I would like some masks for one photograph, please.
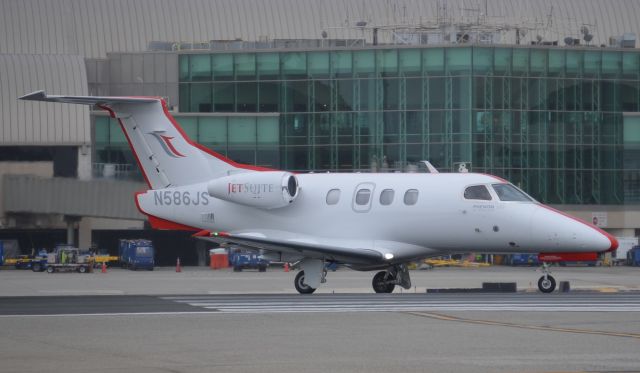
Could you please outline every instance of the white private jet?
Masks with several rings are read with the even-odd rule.
[[[379,293],[391,293],[397,285],[409,290],[411,283],[406,263],[429,257],[465,252],[486,253],[538,253],[542,262],[581,260],[595,260],[599,253],[616,250],[618,243],[615,238],[598,228],[539,203],[509,182],[495,176],[473,173],[439,173],[428,164],[431,173],[331,173],[299,174],[239,164],[190,140],[169,112],[164,99],[155,97],[113,97],[55,96],[39,91],[20,97],[25,100],[94,105],[109,112],[121,125],[150,189],[134,196],[139,210],[148,216],[152,227],[162,229],[185,229],[199,231],[195,236],[219,243],[227,243],[265,251],[271,260],[299,263],[301,269],[293,281],[297,291],[304,294],[313,293],[326,279],[325,263],[338,263],[360,271],[381,270],[372,279],[373,290]],[[538,285],[541,292],[553,292],[556,283],[545,265]]]

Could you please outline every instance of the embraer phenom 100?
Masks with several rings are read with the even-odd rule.
[[[581,260],[595,260],[599,253],[615,250],[619,244],[615,238],[600,229],[541,204],[507,181],[491,175],[471,173],[439,173],[430,166],[431,173],[321,173],[299,174],[239,164],[191,141],[168,111],[165,100],[154,97],[117,97],[51,96],[39,91],[20,97],[27,100],[94,105],[109,112],[121,125],[150,189],[135,196],[137,207],[147,216],[153,228],[194,230],[199,238],[264,251],[267,258],[277,261],[294,262],[301,268],[293,282],[297,291],[304,294],[312,293],[326,280],[326,263],[338,263],[360,271],[377,270],[372,282],[375,293],[391,293],[397,284],[407,290],[412,286],[406,263],[424,258],[465,252],[486,253],[538,253],[542,262]],[[541,292],[551,292],[556,288],[545,264],[538,285]]]

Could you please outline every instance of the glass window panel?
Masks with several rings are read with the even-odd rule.
[[[206,54],[195,54],[189,55],[190,63],[190,67],[191,81],[207,81],[211,80],[211,62],[210,55]]]
[[[313,83],[314,94],[315,102],[312,103],[312,107],[314,111],[318,112],[331,111],[331,89],[329,80],[314,80]]]
[[[187,81],[190,79],[189,72],[189,59],[190,55],[179,55],[179,80],[180,82]]]
[[[419,78],[408,78],[405,83],[406,95],[405,93],[406,103],[406,110],[418,110],[422,108],[423,79]]]
[[[200,117],[199,122],[199,137],[198,142],[211,147],[226,147],[227,143],[227,117]]]
[[[510,72],[511,68],[511,59],[512,49],[508,48],[494,48],[494,67],[495,73],[506,73]]]
[[[547,66],[547,49],[531,49],[530,54],[530,71],[532,75],[541,75],[545,74]]]
[[[468,73],[471,68],[471,48],[467,47],[461,47],[459,48],[447,48],[446,53],[446,66],[449,72],[453,74],[459,74]]]
[[[329,73],[329,52],[311,52],[307,54],[308,62],[309,76],[314,77],[328,77]]]
[[[276,53],[257,53],[256,57],[257,63],[258,74],[261,79],[277,79],[279,75],[279,55]]]
[[[383,85],[383,108],[389,110],[397,110],[399,101],[399,83],[398,79],[392,78],[388,79],[383,79],[379,82]]]
[[[119,124],[116,120],[110,118],[109,123],[110,123],[109,134],[109,141],[110,145],[120,145],[127,144],[127,139]]]
[[[367,205],[369,202],[371,194],[371,190],[369,189],[360,189],[359,191],[358,189],[356,196],[355,201],[357,205]]]
[[[405,192],[404,199],[404,201],[405,205],[415,205],[417,202],[419,194],[418,190],[414,189],[410,189]]]
[[[427,48],[423,50],[423,63],[425,72],[431,75],[439,75],[444,74],[444,48]]]
[[[381,192],[380,197],[380,204],[383,205],[389,205],[393,202],[394,196],[394,190],[392,189],[385,189]]]
[[[597,76],[600,74],[601,60],[601,51],[587,51],[584,55],[584,70],[585,74],[592,76]]]
[[[624,76],[627,77],[637,78],[640,73],[640,53],[623,52],[623,58],[622,67]]]
[[[230,112],[234,111],[235,97],[235,83],[215,83],[213,86],[213,108],[215,112]]]
[[[331,189],[327,194],[326,199],[326,203],[329,205],[334,205],[338,203],[340,198],[340,189]]]
[[[213,72],[213,80],[233,80],[233,56],[230,54],[212,54],[211,57],[211,64]]]
[[[236,87],[237,91],[237,99],[236,112],[256,112],[257,108],[257,82],[239,82]]]
[[[281,57],[282,73],[287,76],[292,77],[302,77],[306,76],[306,53],[302,52],[297,52],[293,53],[281,53]]]
[[[618,76],[622,69],[622,56],[621,52],[605,51],[602,55],[602,75],[609,77],[614,77]]]
[[[184,112],[190,112],[190,83],[180,83],[179,86],[179,111]]]
[[[348,77],[352,76],[352,53],[349,51],[340,51],[332,53],[332,64],[333,72],[336,77]]]
[[[191,139],[197,141],[198,137],[198,117],[176,117],[176,120],[180,125],[190,140]]]
[[[400,72],[404,75],[420,75],[421,69],[421,51],[416,49],[404,49],[399,51]]]
[[[235,60],[235,71],[237,79],[254,79],[256,74],[256,58],[255,54],[234,54]]]
[[[375,69],[375,62],[374,51],[370,50],[365,51],[357,51],[353,53],[354,72],[359,76],[363,77],[370,76],[374,73]]]
[[[563,50],[549,49],[549,56],[548,67],[550,76],[562,76],[564,71],[564,66],[566,65],[565,60],[565,51]]]
[[[279,87],[279,83],[273,82],[261,82],[258,84],[259,94],[259,112],[279,112]]]
[[[486,186],[482,185],[477,185],[475,186],[471,186],[466,188],[464,192],[464,198],[472,200],[493,200]]]
[[[245,145],[248,146],[255,146],[256,142],[256,122],[255,118],[229,117],[228,120],[228,134],[229,146]]]
[[[211,83],[192,83],[191,86],[190,99],[191,106],[189,111],[194,112],[212,112],[212,96],[211,89],[212,91]]]
[[[527,75],[529,68],[529,49],[513,48],[512,64],[512,68],[514,75]]]
[[[279,118],[274,116],[275,117],[257,117],[257,139],[258,145],[278,145],[280,137],[279,134]]]
[[[109,117],[95,116],[95,140],[96,144],[108,144],[109,141],[110,119]]]
[[[443,109],[445,104],[445,78],[429,78],[429,101],[430,109]]]
[[[397,50],[377,50],[376,54],[378,70],[383,76],[396,76],[398,71],[398,57]]]
[[[285,94],[284,111],[289,112],[306,112],[308,104],[308,81],[286,81],[284,84]]]
[[[474,47],[473,50],[473,66],[474,72],[483,74],[492,70],[493,64],[492,57],[493,59],[493,52],[492,48]]]
[[[640,89],[640,83],[637,81],[631,81],[625,80],[620,82],[620,98],[622,102],[622,112],[635,112],[640,111],[639,101]]]
[[[566,74],[569,76],[577,76],[582,74],[582,69],[584,53],[582,51],[568,50],[566,52]]]
[[[531,198],[511,184],[491,184],[494,190],[498,196],[501,201],[513,201],[526,202],[531,201]]]
[[[349,111],[353,110],[353,94],[354,80],[350,79],[343,79],[341,80],[337,80],[338,88],[337,106],[337,110],[344,111]]]

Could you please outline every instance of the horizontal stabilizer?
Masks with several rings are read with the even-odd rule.
[[[48,102],[69,103],[74,104],[97,105],[129,104],[150,103],[158,102],[161,98],[143,97],[111,97],[89,96],[70,96],[48,95],[42,90],[33,92],[20,97],[19,99],[24,100]]]

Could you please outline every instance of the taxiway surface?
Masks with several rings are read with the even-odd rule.
[[[24,272],[0,273],[0,338],[1,372],[33,372],[54,371],[107,373],[125,371],[148,372],[469,372],[631,372],[640,370],[640,295],[635,289],[640,271],[625,270],[569,268],[562,271],[562,280],[573,278],[581,291],[546,295],[525,291],[515,294],[427,294],[417,290],[429,280],[435,286],[450,284],[455,287],[476,286],[482,282],[511,277],[520,284],[536,274],[530,269],[495,269],[412,272],[417,291],[391,294],[370,294],[370,274],[344,271],[329,274],[333,292],[302,296],[284,289],[275,294],[245,294],[257,288],[286,286],[295,274],[278,272],[268,274],[194,271],[178,274],[166,270],[152,273],[111,270],[108,274],[40,274]],[[15,278],[24,279],[23,293],[15,296],[16,289],[5,289],[21,282]],[[237,294],[209,294],[223,291]]]

